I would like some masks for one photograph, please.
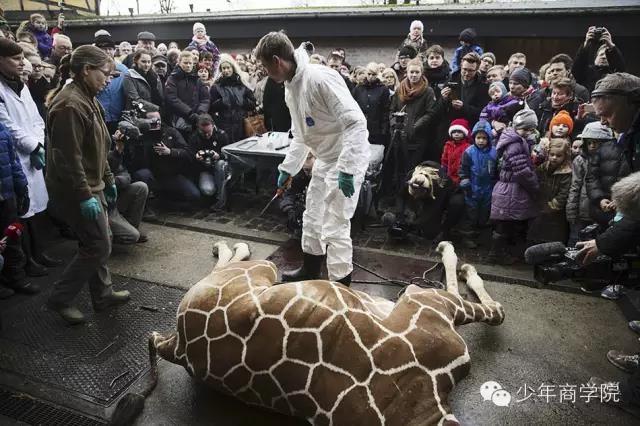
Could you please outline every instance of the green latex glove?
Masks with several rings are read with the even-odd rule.
[[[30,160],[33,167],[37,170],[41,170],[45,165],[45,151],[44,149],[41,145],[38,149],[30,154]]]
[[[117,199],[117,189],[115,184],[110,185],[112,186],[105,186],[104,191],[104,193],[107,203],[114,203]]]
[[[101,212],[100,202],[94,197],[92,197],[86,200],[85,200],[80,203],[80,207],[81,213],[83,217],[89,220],[95,220]]]
[[[287,181],[291,175],[288,173],[280,170],[279,175],[277,180],[277,184],[278,188],[284,188],[286,184]]]
[[[354,195],[355,190],[354,186],[354,182],[353,175],[341,172],[339,172],[338,181],[338,188],[344,193],[345,197],[349,198]]]

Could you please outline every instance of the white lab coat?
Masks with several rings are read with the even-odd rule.
[[[6,126],[13,136],[16,146],[16,150],[28,183],[30,202],[29,210],[22,218],[28,218],[47,209],[48,195],[42,170],[36,170],[31,164],[30,155],[40,143],[44,147],[44,123],[26,85],[22,89],[20,97],[0,79],[0,121]]]
[[[293,139],[288,154],[278,169],[293,176],[300,171],[310,150],[316,158],[312,172],[312,178],[307,190],[306,207],[303,219],[302,249],[306,253],[317,255],[327,255],[327,266],[330,280],[340,280],[352,272],[352,244],[350,236],[350,220],[356,209],[361,185],[369,163],[370,152],[366,119],[360,108],[353,98],[343,79],[336,71],[324,66],[308,63],[308,54],[301,48],[294,53],[297,66],[295,75],[290,82],[285,82],[285,100],[291,114]],[[345,197],[338,187],[338,176],[340,172],[352,175],[354,179],[355,194],[349,198]]]

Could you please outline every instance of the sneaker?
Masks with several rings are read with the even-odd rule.
[[[633,373],[640,365],[640,354],[629,355],[615,350],[610,350],[607,354],[607,358],[609,362],[618,368],[628,373]]]
[[[95,311],[98,312],[102,311],[110,307],[126,303],[130,300],[130,292],[126,290],[121,291],[114,291],[109,295],[104,297],[98,302],[94,301],[93,306]]]
[[[640,334],[640,320],[629,321],[628,325],[631,330],[639,334]]]
[[[77,307],[73,306],[66,306],[48,302],[47,307],[51,310],[59,314],[68,324],[73,325],[83,324],[86,320],[84,315]]]
[[[602,297],[609,300],[618,300],[625,293],[624,288],[625,287],[621,285],[617,285],[613,284],[615,285],[610,285],[603,289],[601,293],[601,297]]]

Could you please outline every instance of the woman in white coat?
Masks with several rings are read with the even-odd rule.
[[[16,148],[24,173],[27,178],[30,201],[29,211],[21,217],[26,229],[23,239],[23,248],[27,257],[26,274],[33,276],[46,275],[47,271],[44,266],[57,266],[61,264],[59,260],[49,258],[43,254],[37,229],[42,227],[37,225],[43,219],[42,214],[47,208],[48,195],[42,170],[45,164],[44,137],[44,123],[32,98],[27,86],[20,81],[20,75],[23,68],[24,58],[21,47],[15,43],[3,42],[0,46],[0,120],[11,133],[16,143]]]

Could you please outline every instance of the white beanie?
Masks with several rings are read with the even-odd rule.
[[[416,27],[418,27],[422,29],[424,29],[424,27],[423,23],[419,20],[415,20],[411,23],[410,27],[410,31],[411,30]]]
[[[206,35],[206,30],[205,25],[199,22],[195,22],[193,26],[193,34],[195,35],[197,30],[200,29],[202,29],[205,33]]]
[[[111,35],[108,31],[104,29],[100,29],[94,33],[94,38],[96,38],[101,35],[105,35],[111,37]]]

